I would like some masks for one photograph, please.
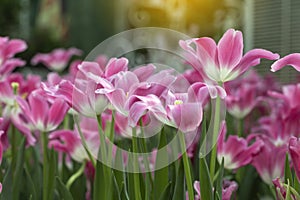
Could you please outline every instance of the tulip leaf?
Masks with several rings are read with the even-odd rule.
[[[287,191],[286,192],[286,196],[285,200],[291,200],[291,194],[290,187],[290,183],[289,179],[287,180],[288,184],[286,189]]]
[[[169,199],[170,195],[171,185],[172,185],[170,181],[164,189],[159,199],[160,200],[162,200]]]
[[[105,185],[103,184],[105,184],[103,172],[103,165],[98,159],[96,162],[95,176],[94,180],[93,195],[93,199],[104,199],[106,198],[102,198],[106,196]]]
[[[291,170],[289,161],[288,152],[286,155],[285,164],[284,175],[284,179],[287,184],[288,180],[293,186],[293,182],[292,184],[293,180]]]
[[[213,198],[213,189],[210,176],[209,173],[208,167],[206,162],[205,157],[201,157],[203,158],[200,158],[199,169],[200,167],[200,175],[199,173],[200,181],[200,187],[201,199],[210,200],[214,199]]]
[[[176,180],[175,187],[172,200],[181,200],[185,198],[185,188],[183,182],[184,184],[184,170],[182,161],[180,159],[179,164]]]
[[[294,176],[294,187],[297,192],[300,193],[300,184],[297,178],[297,176]]]
[[[125,182],[121,185],[120,190],[121,199],[124,200],[122,199],[129,200],[130,199],[128,194],[126,190],[125,183]]]
[[[2,187],[1,200],[13,199],[12,193],[13,194],[12,190],[13,180],[12,176],[12,172],[11,165],[7,170],[3,180]]]
[[[67,200],[73,200],[73,198],[70,192],[65,185],[57,175],[56,178],[56,188],[59,193],[60,197],[60,199]]]
[[[20,148],[17,155],[16,166],[15,171],[13,175],[13,186],[12,190],[13,194],[13,199],[19,199],[20,191],[20,186],[23,184],[19,184],[22,182],[23,172],[24,159],[25,149],[25,138],[23,138],[21,142]]]
[[[112,175],[114,186],[113,198],[116,199],[121,200],[120,188],[119,187],[117,180],[115,176],[115,171],[112,171]],[[122,186],[122,185],[123,184],[119,185]]]
[[[31,195],[30,194],[30,199],[35,200],[39,199],[37,197],[35,186],[32,179],[30,174],[29,173],[27,168],[25,166],[25,168],[24,172],[25,170],[26,184],[27,182],[26,186],[28,187],[28,190]]]
[[[48,189],[49,193],[48,199],[53,199],[54,190],[55,180],[56,169],[57,165],[57,161],[56,152],[54,152],[54,149],[51,149],[49,153],[50,153],[49,159],[48,174]]]
[[[161,196],[164,190],[168,184],[169,182],[169,175],[168,166],[165,167],[155,171],[154,178],[154,198],[157,199]],[[164,151],[160,150],[161,151],[158,151],[156,159],[156,166],[162,160],[168,160],[168,153],[166,149]],[[167,139],[165,133],[162,128],[162,130],[160,136],[159,145],[159,149],[164,147],[167,143]]]
[[[223,182],[224,166],[224,158],[222,158],[222,160],[221,165],[220,165],[217,179],[216,184],[216,191],[215,196],[218,196],[219,199],[222,199],[222,192]]]

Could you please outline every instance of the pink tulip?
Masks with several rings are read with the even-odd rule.
[[[289,152],[291,156],[293,164],[294,169],[296,173],[298,179],[300,182],[300,139],[295,137],[291,137],[289,141],[289,147],[288,145]]]
[[[238,186],[236,182],[235,181],[223,180],[222,195],[222,200],[230,200],[232,197],[233,192],[235,192],[238,188]],[[196,192],[195,199],[196,200],[201,200],[200,187],[200,183],[199,181],[195,181],[194,184],[194,188]]]
[[[261,178],[265,183],[270,184],[271,184],[273,179],[280,177],[282,177],[284,170],[285,159],[286,151],[287,150],[285,146],[276,147],[271,143],[267,141],[265,141],[265,143],[262,147],[260,152],[255,156],[253,158],[252,164],[256,169]]]
[[[17,39],[11,39],[10,41],[8,37],[0,37],[0,67],[5,61],[6,60],[12,58],[14,55],[27,49],[27,45],[23,40]]]
[[[235,88],[227,88],[226,87],[228,96],[226,98],[226,107],[229,113],[236,118],[241,119],[245,118],[254,108],[258,102],[257,94],[256,85],[245,84],[241,84],[240,86],[234,89]]]
[[[21,109],[27,118],[28,120],[33,126],[36,130],[47,132],[51,131],[57,128],[59,124],[63,121],[65,115],[69,108],[63,99],[57,99],[50,105],[47,99],[46,99],[34,92],[30,94],[28,98],[28,102],[23,99],[18,97],[17,100],[19,104]]]
[[[67,80],[63,80],[58,84],[52,86],[48,84],[42,83],[41,87],[46,94],[53,98],[61,98],[65,100],[69,105],[71,107],[76,111],[86,116],[94,117],[100,114],[107,108],[108,104],[108,100],[106,96],[101,94],[95,94],[96,87],[101,87],[101,85],[97,85],[94,81],[86,81],[84,80],[74,84]]]
[[[217,158],[220,164],[221,163],[223,158],[224,160],[224,168],[229,169],[236,169],[241,167],[247,165],[252,162],[253,157],[257,154],[258,154],[264,143],[260,140],[256,140],[253,144],[249,145],[252,138],[250,137],[246,139],[242,138],[240,138],[234,135],[230,135],[227,140],[228,141],[225,141],[226,131],[227,133],[225,122],[223,121],[221,125],[221,128],[219,137],[217,145]]]
[[[32,59],[31,62],[33,65],[37,65],[38,63],[42,63],[51,70],[58,71],[62,71],[66,68],[68,63],[73,55],[75,55],[79,56],[82,54],[81,50],[74,48],[70,48],[66,50],[64,49],[56,49],[51,52],[47,54],[41,53],[36,54]]]
[[[89,158],[83,145],[82,144],[81,139],[77,131],[63,130],[59,130],[53,132],[49,134],[49,142],[48,144],[49,148],[53,148],[57,151],[67,153],[75,160],[78,162],[82,162],[85,160],[89,160]],[[95,132],[89,133],[84,132],[85,139],[87,144],[87,148],[91,151],[92,149],[92,155],[96,157],[98,152],[100,140],[99,142],[99,136],[98,132],[94,133]]]
[[[282,182],[281,182],[280,178],[277,178],[272,181],[274,186],[275,186],[276,196],[276,197],[278,200],[283,198],[282,197],[285,199],[289,199],[286,196],[287,192],[285,187],[284,187]],[[293,200],[297,200],[296,196],[291,193],[290,195],[290,199]]]
[[[187,93],[179,93],[173,94],[170,90],[167,95],[166,102],[166,108],[168,117],[173,125],[181,131],[185,133],[195,131],[199,126],[202,120],[203,111],[202,110],[202,103],[197,101],[194,102],[190,101],[190,100]]]
[[[217,45],[213,39],[205,37],[197,39],[193,39],[185,41],[180,41],[180,45],[188,54],[187,59],[190,63],[204,78],[212,80],[218,82],[226,82],[234,79],[246,71],[251,67],[259,64],[261,58],[272,60],[278,59],[279,55],[266,50],[260,49],[254,49],[248,52],[243,56],[243,37],[241,32],[233,29],[228,29],[225,33]],[[196,49],[192,48],[192,44],[196,45]]]
[[[0,77],[4,76],[11,73],[16,67],[25,65],[25,62],[22,60],[16,58],[12,58],[14,57],[14,55],[27,49],[27,45],[23,40],[17,39],[11,39],[11,40],[7,37],[0,37]]]
[[[129,110],[129,114],[128,117],[129,121],[128,122],[131,127],[134,127],[138,125],[140,119],[147,114],[148,116],[148,114],[155,117],[157,119],[161,121],[165,121],[167,117],[167,114],[159,98],[152,94],[148,94],[150,95],[144,96],[132,95],[128,100],[125,105],[127,110]],[[145,125],[147,124],[142,124]]]
[[[7,60],[1,65],[0,66],[0,77],[3,77],[11,73],[16,67],[20,67],[25,65],[26,63],[26,62],[20,59],[14,58],[12,58]]]
[[[272,64],[271,69],[272,72],[275,72],[279,70],[288,65],[292,66],[292,67],[298,71],[300,71],[300,53],[292,53],[294,54],[290,54],[278,60]]]

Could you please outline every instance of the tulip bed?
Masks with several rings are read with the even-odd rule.
[[[273,60],[273,65],[267,66],[273,73],[288,65],[300,72],[300,54],[296,53],[280,58],[279,54],[263,49],[253,49],[243,54],[243,37],[240,31],[229,29],[217,43],[212,39],[207,37],[178,41],[180,46],[185,53],[186,69],[182,74],[170,69],[157,70],[157,66],[151,63],[132,69],[127,58],[108,58],[104,55],[99,55],[95,61],[73,60],[73,56],[80,56],[84,53],[76,48],[56,49],[49,53],[37,53],[28,64],[14,55],[27,50],[27,44],[23,40],[0,37],[0,163],[1,199],[67,199],[135,199],[175,199],[229,200],[234,199],[300,199],[300,84],[282,85],[270,76],[262,77],[250,68],[260,64],[261,59]],[[50,71],[45,81],[40,76],[31,74],[25,77],[16,71],[17,66],[44,64]]]

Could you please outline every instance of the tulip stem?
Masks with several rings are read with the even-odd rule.
[[[136,155],[133,155],[133,164],[134,170],[133,174],[134,178],[134,189],[135,199],[137,200],[141,200],[140,186],[139,173],[136,171],[138,167],[138,161]],[[136,128],[135,126],[132,130],[132,142],[133,154],[137,153],[138,151],[137,141],[136,132]]]
[[[14,176],[15,169],[16,165],[17,153],[16,138],[17,140],[16,135],[16,129],[14,125],[12,123],[11,128],[11,145],[12,161],[12,173],[13,171],[12,175]]]
[[[47,200],[48,198],[48,167],[49,169],[48,162],[48,150],[47,145],[48,141],[47,140],[47,134],[45,132],[41,132],[42,145],[43,151],[43,200]]]
[[[74,120],[77,127],[77,129],[79,133],[81,141],[86,152],[94,167],[96,167],[96,162],[88,148],[85,138],[83,134],[79,125],[78,117],[74,116]]]
[[[244,126],[243,122],[243,119],[238,119],[238,137],[242,137],[243,129],[243,124]]]
[[[192,181],[191,174],[190,166],[186,150],[186,148],[184,134],[185,133],[179,132],[179,136],[181,147],[181,151],[183,152],[182,157],[184,166],[184,170],[187,184],[188,194],[189,199],[194,199],[193,185]]]
[[[74,182],[74,181],[82,175],[84,171],[86,162],[84,161],[81,166],[76,173],[71,176],[68,180],[66,186],[69,191],[71,186]]]
[[[216,155],[217,153],[216,143],[219,131],[220,125],[220,112],[221,100],[219,96],[216,98],[215,105],[214,121],[213,134],[212,143],[213,147],[211,155],[210,166],[210,176],[213,183],[213,181],[215,173]]]

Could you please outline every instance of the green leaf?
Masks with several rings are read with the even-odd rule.
[[[124,199],[125,200],[129,200],[130,199],[125,187],[125,184],[123,183],[120,189],[121,199],[123,200]]]
[[[65,185],[57,175],[56,178],[56,188],[59,193],[60,197],[60,199],[65,200],[73,200],[73,198],[70,192]]]
[[[289,181],[293,186],[293,180],[290,166],[288,154],[287,152],[285,162],[284,177],[286,184],[288,181],[289,179]]]
[[[34,184],[36,189],[36,193],[38,197],[40,197],[42,193],[42,183],[41,185],[42,180],[42,176],[43,176],[42,172],[42,168],[39,161],[40,161],[39,152],[39,147],[37,146],[33,147],[30,147],[31,151],[32,165],[30,165],[29,172],[30,173]]]
[[[199,178],[200,183],[200,187],[201,199],[210,200],[214,199],[213,198],[213,189],[209,172],[207,164],[205,158],[201,157],[203,158],[200,158],[199,169],[200,167],[200,175],[199,173],[200,179]]]
[[[179,164],[176,180],[175,187],[172,200],[181,200],[185,198],[185,194],[184,177],[184,170],[182,160],[178,161],[180,162]]]
[[[164,189],[159,199],[160,200],[164,200],[169,199],[170,195],[171,185],[172,185],[170,181]]]
[[[56,171],[57,161],[56,152],[54,152],[54,149],[51,149],[49,153],[50,153],[49,158],[49,163],[48,170],[49,168],[48,177],[48,189],[49,193],[48,199],[53,199],[54,190],[55,184],[55,179]]]
[[[7,171],[4,177],[3,184],[2,182],[2,187],[1,200],[4,200],[13,199],[12,185],[13,185],[12,171],[11,166],[10,166]]]
[[[20,148],[18,152],[17,157],[16,164],[15,173],[13,176],[13,186],[12,190],[13,194],[13,199],[19,200],[20,190],[20,186],[23,185],[19,183],[22,183],[23,173],[24,160],[25,144],[25,138],[23,138],[21,142]]]
[[[290,187],[290,183],[289,179],[287,181],[288,183],[287,187],[286,196],[285,200],[291,200],[291,194]]]
[[[294,177],[294,187],[297,192],[300,193],[300,184],[296,175]]]
[[[168,174],[169,176],[168,166],[165,167],[155,171],[154,178],[154,198],[157,199],[159,198],[169,183],[169,179]],[[168,153],[165,147],[165,151],[159,150],[161,151],[158,151],[156,159],[156,166],[162,160],[168,160]],[[167,139],[165,134],[164,133],[163,128],[160,134],[159,149],[164,147],[167,143]]]
[[[216,190],[215,197],[217,197],[217,195],[219,199],[222,199],[222,192],[223,182],[224,166],[224,158],[222,158],[222,161],[220,166],[219,169],[218,177],[216,183]]]
[[[113,199],[116,199],[121,200],[121,195],[119,186],[116,178],[114,172],[116,171],[114,170],[113,169],[112,174],[114,184]],[[119,185],[122,186],[122,185],[123,184]]]
[[[106,192],[105,191],[105,185],[102,184],[104,184],[103,165],[98,159],[96,162],[95,176],[94,181],[93,195],[93,199],[100,199],[104,197],[105,197]]]
[[[29,194],[31,194],[30,197],[31,200],[37,200],[38,198],[36,192],[35,186],[32,179],[30,174],[29,173],[27,168],[25,166],[25,174],[26,182],[26,186],[28,189]]]

